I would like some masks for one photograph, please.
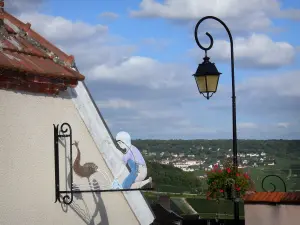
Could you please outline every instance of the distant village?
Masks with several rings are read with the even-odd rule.
[[[152,152],[145,150],[142,151],[143,154],[148,160],[157,162],[158,163],[166,165],[172,165],[183,170],[187,172],[192,172],[198,170],[204,170],[206,171],[212,169],[215,164],[218,164],[221,169],[223,167],[221,158],[232,158],[232,150],[228,149],[227,153],[221,152],[219,148],[214,152],[215,160],[205,154],[203,158],[192,154],[179,153],[159,152],[161,153]],[[251,167],[268,166],[274,166],[276,163],[274,157],[268,157],[265,152],[261,151],[256,153],[248,152],[250,153],[238,153],[239,168]]]

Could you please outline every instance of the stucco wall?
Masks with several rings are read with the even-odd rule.
[[[139,223],[123,194],[119,192],[109,193],[103,193],[99,196],[88,193],[82,195],[83,200],[75,199],[72,207],[65,208],[59,203],[54,203],[55,197],[53,130],[53,124],[60,124],[67,121],[72,125],[73,133],[73,139],[80,141],[79,146],[82,152],[82,163],[93,162],[97,164],[101,170],[112,176],[95,143],[74,104],[72,99],[61,97],[51,97],[0,90],[0,205],[0,224],[22,224],[27,225],[70,224],[98,224],[101,220],[103,225],[126,224],[134,225]],[[87,184],[87,180],[74,176],[74,183]],[[99,179],[97,173],[92,179]],[[64,169],[61,163],[61,170]],[[63,180],[61,186],[64,186]]]
[[[256,205],[246,204],[245,207],[245,225],[299,225],[300,223],[300,206],[294,205],[279,205],[275,206],[269,205]]]

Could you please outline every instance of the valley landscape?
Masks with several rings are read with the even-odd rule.
[[[174,212],[181,215],[189,215],[197,213],[203,218],[232,218],[233,214],[233,207],[231,201],[223,199],[218,203],[214,200],[206,200],[206,193],[207,186],[206,181],[206,172],[211,170],[214,165],[218,164],[222,169],[224,161],[232,159],[232,140],[136,140],[132,143],[139,148],[147,161],[148,169],[148,175],[152,177],[155,184],[155,191],[148,192],[144,192],[145,196],[150,203],[155,203],[160,195],[168,195],[171,200],[171,207]],[[239,168],[248,173],[255,185],[256,191],[272,191],[273,187],[272,184],[276,185],[276,191],[284,191],[284,185],[277,177],[271,177],[264,182],[264,187],[262,187],[262,179],[268,175],[276,175],[283,179],[285,183],[287,191],[295,191],[300,190],[300,140],[238,140],[238,154]],[[243,217],[243,204],[241,201],[240,206],[241,217]]]

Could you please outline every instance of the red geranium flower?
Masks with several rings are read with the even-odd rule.
[[[228,184],[228,180],[233,180],[235,185],[234,184],[234,189],[238,192],[240,196],[244,196],[247,191],[248,189],[249,191],[250,184],[249,180],[251,179],[249,174],[246,172],[241,171],[234,167],[230,166],[225,166],[224,168],[220,168],[220,164],[214,164],[211,170],[207,172],[207,182],[208,186],[207,195],[207,199],[217,199],[222,198],[223,193],[225,193],[224,187],[225,189],[229,184],[231,187],[232,183]]]
[[[250,178],[248,174],[246,173],[245,172],[244,176],[247,180],[248,179]]]

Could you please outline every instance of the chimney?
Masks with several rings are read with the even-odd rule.
[[[159,195],[158,203],[166,209],[169,210],[171,210],[170,201],[170,200],[169,196],[165,195],[161,195],[160,197]]]

